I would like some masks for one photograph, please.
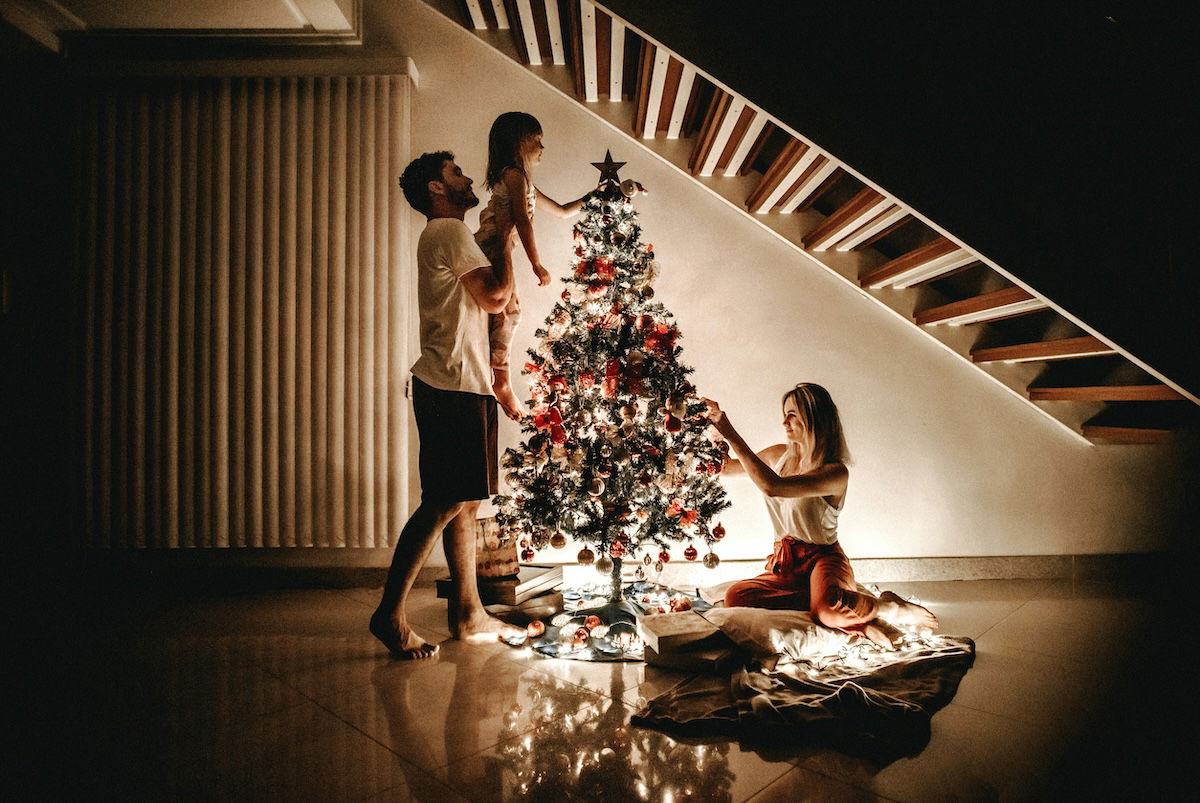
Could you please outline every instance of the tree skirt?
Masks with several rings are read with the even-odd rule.
[[[622,602],[606,602],[607,585],[563,590],[564,611],[545,622],[531,623],[524,637],[504,640],[512,647],[529,647],[535,652],[548,657],[597,662],[628,661],[642,661],[644,657],[643,643],[637,629],[637,618],[666,611],[692,609],[700,612],[709,610],[712,606],[698,596],[657,584],[639,581],[624,587]]]
[[[786,632],[773,631],[776,654],[762,658],[751,669],[739,669],[730,676],[697,675],[647,703],[633,718],[634,725],[661,730],[673,736],[735,738],[748,745],[818,744],[884,762],[919,752],[928,742],[932,715],[951,701],[961,679],[974,662],[975,648],[969,637],[919,635],[904,639],[893,653],[861,641],[852,642],[841,634],[795,627]]]

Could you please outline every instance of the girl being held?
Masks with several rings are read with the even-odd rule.
[[[475,235],[476,242],[494,266],[509,259],[519,238],[540,286],[548,286],[551,276],[540,261],[532,223],[535,209],[539,207],[556,217],[567,218],[581,211],[583,198],[564,205],[555,202],[535,187],[531,171],[541,160],[544,149],[542,127],[534,116],[522,112],[506,112],[495,119],[489,134],[486,181],[492,196],[480,215],[480,226]],[[489,329],[493,390],[499,404],[510,419],[521,419],[521,406],[511,387],[509,367],[510,350],[513,334],[520,317],[520,304],[515,291],[504,311],[490,316]]]

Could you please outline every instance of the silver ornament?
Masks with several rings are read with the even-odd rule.
[[[596,571],[600,574],[606,576],[611,574],[614,566],[612,559],[606,555],[602,555],[595,562]]]

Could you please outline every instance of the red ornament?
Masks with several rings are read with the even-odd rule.
[[[592,262],[589,260],[581,260],[577,265],[575,274],[576,278],[583,278],[589,275],[592,271]]]
[[[669,504],[666,511],[666,516],[676,517],[681,516],[684,511],[683,503],[681,499],[675,497]]]
[[[609,283],[597,280],[588,283],[588,294],[594,297],[598,297],[604,295],[607,291],[610,285]]]
[[[540,620],[536,619],[529,622],[526,629],[528,638],[536,638],[542,635],[545,631],[545,624]]]
[[[627,369],[627,391],[631,394],[641,396],[644,392],[645,388],[643,380],[644,370],[644,361],[638,361],[630,360]]]
[[[527,548],[522,550],[520,555],[521,561],[526,563],[530,562],[534,559],[535,555],[535,551],[531,548]]]
[[[602,623],[600,618],[595,615],[589,615],[585,620],[583,626],[590,631]]]
[[[712,530],[712,535],[715,540],[721,540],[726,535],[726,531],[722,524],[718,523]]]
[[[643,487],[647,487],[652,484],[653,480],[652,476],[647,471],[643,471],[638,478],[638,483]]]
[[[694,525],[698,518],[698,513],[694,510],[685,510],[680,517],[680,525],[683,526]]]
[[[574,635],[574,642],[576,646],[581,646],[586,644],[590,636],[589,630],[585,627],[581,627],[577,628]]]
[[[551,425],[550,432],[551,439],[554,444],[563,444],[569,439],[565,430],[561,425]]]
[[[625,545],[619,541],[615,541],[609,545],[609,553],[612,558],[622,558],[625,554]]]
[[[693,561],[697,559],[698,555],[698,551],[693,545],[689,545],[684,551],[684,555],[685,559],[689,561]]]
[[[677,433],[681,431],[682,427],[682,420],[668,412],[665,416],[664,427],[667,432],[672,433]]]
[[[663,549],[658,555],[658,559],[663,563],[669,563],[671,559],[671,556],[668,550]]]
[[[591,371],[583,371],[579,376],[578,381],[580,387],[585,389],[594,386],[595,382],[595,374]]]
[[[611,283],[615,277],[615,269],[610,260],[603,258],[597,258],[596,263],[596,274],[598,279],[607,283]]]
[[[604,397],[610,399],[616,397],[619,387],[619,381],[621,373],[621,364],[619,360],[615,359],[609,359],[606,365],[603,392]]]

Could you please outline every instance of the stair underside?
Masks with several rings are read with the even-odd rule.
[[[532,67],[532,72],[676,168],[689,173],[702,186],[743,211],[808,258],[837,273],[879,303],[920,326],[948,350],[976,364],[989,377],[1077,438],[1114,442],[1158,442],[1158,427],[1098,426],[1090,422],[1096,403],[1194,399],[1157,374],[1134,385],[1090,385],[1073,388],[1031,387],[1030,366],[1122,353],[1094,333],[977,349],[969,324],[987,325],[1050,310],[1068,316],[1024,286],[982,287],[917,311],[918,295],[930,288],[941,294],[947,278],[989,271],[1007,285],[1016,280],[949,235],[759,109],[587,0],[575,0],[561,7],[552,0],[529,0],[519,3],[480,3],[483,27],[493,28],[506,7],[512,31],[476,30],[479,37],[507,55]],[[921,226],[928,235],[896,250],[901,234]],[[1082,323],[1067,316],[1076,331]],[[1149,368],[1126,354],[1141,369]]]

